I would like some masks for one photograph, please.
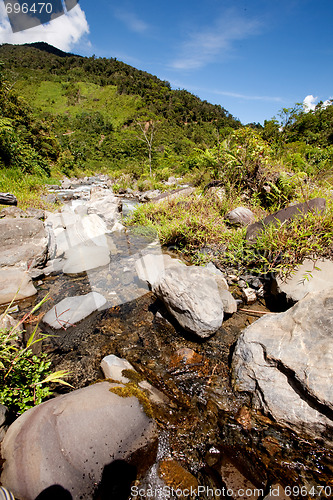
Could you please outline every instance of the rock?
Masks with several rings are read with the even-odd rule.
[[[277,293],[285,293],[287,299],[296,302],[304,297],[308,292],[324,290],[333,286],[333,261],[328,259],[322,259],[314,261],[310,259],[305,259],[302,264],[296,267],[289,278],[284,279],[280,276],[277,276],[276,281]]]
[[[237,207],[231,211],[226,214],[225,217],[229,222],[230,224],[234,225],[238,225],[245,226],[254,223],[255,219],[255,216],[252,211],[247,208],[243,207]]]
[[[94,492],[103,475],[114,461],[124,461],[138,467],[142,475],[148,468],[156,456],[155,446],[157,433],[155,423],[145,413],[136,396],[122,397],[109,391],[120,385],[101,382],[57,397],[37,406],[21,415],[9,428],[3,442],[2,453],[5,463],[1,479],[3,485],[14,493],[15,497],[27,500],[35,500],[40,493],[52,485],[58,485],[67,490],[74,499],[90,500],[95,497]],[[111,480],[104,485],[110,487],[105,498],[113,498]]]
[[[114,355],[108,355],[102,359],[101,364],[101,368],[106,379],[110,378],[124,384],[128,383],[131,380],[122,375],[122,371],[127,369],[128,370],[134,370],[133,366],[126,360],[118,357]]]
[[[22,332],[23,328],[21,324],[16,320],[8,314],[1,314],[0,317],[0,329],[4,329],[8,330],[16,328],[17,333],[18,332]]]
[[[91,247],[85,246],[76,246],[68,249],[65,253],[65,257],[66,261],[63,267],[63,272],[66,274],[76,274],[107,265],[110,261],[110,253],[108,248],[101,247],[95,246]]]
[[[203,267],[213,275],[216,282],[217,282],[219,289],[224,290],[228,290],[229,288],[227,281],[223,273],[211,262],[210,262],[204,266]]]
[[[187,188],[182,188],[168,192],[156,195],[150,200],[155,203],[164,201],[168,201],[183,197],[187,197],[191,195],[195,190],[195,188],[191,187],[185,187]]]
[[[65,260],[61,258],[57,258],[55,259],[49,260],[46,267],[42,270],[45,276],[47,276],[60,273],[62,270],[65,263]]]
[[[263,221],[257,222],[248,226],[246,234],[246,240],[250,242],[254,242],[259,234],[260,234],[267,225],[272,224],[275,226],[277,226],[285,221],[294,219],[302,216],[310,211],[313,212],[322,213],[325,209],[326,204],[326,200],[322,198],[315,198],[304,203],[301,203],[287,207],[287,208],[280,210],[266,217]]]
[[[8,414],[8,408],[5,406],[1,404],[0,405],[0,444],[3,439],[7,430],[8,426],[7,420]]]
[[[135,268],[138,276],[140,280],[148,283],[152,287],[157,281],[160,276],[164,273],[166,268],[171,264],[177,262],[181,265],[180,261],[179,261],[166,254],[158,253],[153,254],[147,254],[142,257],[135,262]]]
[[[13,300],[19,300],[35,295],[37,292],[28,273],[22,270],[13,268],[7,269],[0,269],[0,304],[5,304],[9,303]]]
[[[152,200],[157,198],[160,194],[161,196],[161,191],[159,190],[148,190],[150,191],[146,191],[140,195],[139,200],[143,202],[146,201],[152,201]]]
[[[211,336],[222,325],[223,317],[223,305],[221,300],[216,282],[213,276],[203,268],[195,266],[188,267],[180,264],[174,264],[168,266],[161,278],[156,282],[152,288],[154,293],[162,300],[170,313],[184,329],[197,335],[203,338]]]
[[[91,192],[91,196],[89,201],[87,202],[88,210],[88,214],[96,214],[103,218],[111,230],[115,223],[119,223],[120,219],[120,215],[119,210],[121,202],[113,193],[112,190],[106,189],[99,189],[93,188]]]
[[[222,301],[224,313],[229,314],[233,314],[238,311],[237,310],[237,303],[233,296],[232,295],[228,290],[222,289],[219,288],[219,294]]]
[[[224,200],[226,197],[226,192],[224,187],[220,186],[213,186],[209,188],[208,188],[205,194],[205,196],[209,196],[214,198],[218,201],[220,202]]]
[[[100,294],[96,292],[91,292],[85,295],[65,298],[44,315],[43,322],[56,329],[60,328],[65,329],[69,328],[88,316],[93,312],[102,308],[106,304],[106,299]]]
[[[13,194],[7,193],[0,193],[0,204],[5,205],[17,205],[17,199]]]
[[[0,267],[7,266],[18,266],[24,269],[43,265],[46,259],[47,253],[47,237],[42,220],[28,219],[0,219],[0,240],[2,243],[0,253]]]
[[[242,289],[242,296],[246,303],[247,304],[252,304],[256,302],[257,298],[256,294],[254,290],[248,287]]]
[[[119,382],[123,384],[132,383],[136,383],[140,389],[144,390],[151,402],[155,404],[164,404],[169,400],[165,395],[155,388],[140,375],[126,359],[120,358],[114,355],[108,355],[102,359],[101,368],[106,379],[111,379]],[[131,373],[127,373],[127,377],[122,374],[123,370],[129,370]]]
[[[269,314],[256,321],[243,332],[238,341],[233,355],[232,368],[234,388],[239,391],[246,391],[253,394],[253,404],[271,415],[281,426],[290,428],[294,431],[317,438],[324,439],[326,446],[333,446],[328,427],[332,431],[333,397],[332,381],[333,371],[333,287],[319,292],[311,292],[290,309],[283,313]]]
[[[23,218],[27,217],[27,213],[21,209],[16,206],[9,206],[1,210],[0,215],[1,218],[5,218],[3,217],[10,218]]]

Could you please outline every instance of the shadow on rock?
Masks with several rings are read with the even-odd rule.
[[[73,500],[72,496],[68,490],[59,485],[52,485],[44,490],[37,496],[35,500]]]
[[[96,492],[92,500],[108,500],[113,499],[122,500],[126,500],[130,497],[132,483],[136,480],[137,472],[136,467],[122,460],[116,460],[104,467],[102,475],[102,479]]]

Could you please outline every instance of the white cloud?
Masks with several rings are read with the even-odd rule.
[[[319,98],[312,95],[308,95],[304,98],[303,103],[303,108],[304,112],[307,112],[315,110],[316,104],[316,102],[315,101]]]
[[[115,17],[119,20],[123,22],[129,30],[138,33],[143,33],[147,31],[149,27],[148,24],[141,20],[134,12],[130,12],[118,9],[115,12]]]
[[[233,42],[244,39],[257,33],[260,25],[258,21],[245,18],[238,15],[229,10],[225,15],[218,19],[214,26],[203,29],[199,29],[191,33],[186,41],[184,41],[181,47],[179,56],[172,62],[171,66],[176,69],[187,70],[200,68],[218,58],[222,58],[231,53]]]
[[[20,32],[13,33],[6,13],[4,3],[0,2],[0,43],[20,44],[37,42],[42,41],[46,42],[64,51],[68,51],[85,35],[89,34],[89,28],[84,11],[77,5],[67,13],[59,17],[44,25],[37,26]]]

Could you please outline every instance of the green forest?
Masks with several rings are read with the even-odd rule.
[[[116,178],[127,175],[133,182],[148,179],[155,185],[173,175],[186,177],[187,181],[197,186],[203,186],[214,179],[223,182],[232,189],[247,190],[265,206],[278,206],[290,199],[300,179],[327,185],[332,182],[333,138],[333,106],[318,104],[315,110],[305,113],[300,104],[280,111],[277,116],[266,120],[264,124],[242,124],[222,107],[202,100],[185,90],[172,90],[170,84],[113,58],[83,57],[65,53],[44,43],[17,46],[5,44],[0,47],[0,173],[1,191],[10,191],[20,195],[22,199],[38,205],[38,194],[43,184],[55,182],[64,175],[70,176],[101,172]]]

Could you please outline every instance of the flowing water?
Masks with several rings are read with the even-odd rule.
[[[168,404],[154,407],[155,417],[160,429],[158,461],[139,486],[146,491],[152,487],[155,499],[178,498],[171,490],[168,497],[163,487],[187,489],[202,487],[199,498],[263,498],[274,484],[279,494],[271,494],[271,498],[320,498],[315,496],[301,494],[301,490],[285,496],[284,487],[291,485],[305,486],[308,493],[312,485],[330,484],[332,473],[330,452],[318,443],[314,444],[297,436],[290,431],[279,428],[273,420],[257,411],[250,411],[251,402],[248,394],[235,394],[231,387],[230,366],[233,347],[243,328],[257,319],[256,315],[238,312],[225,320],[222,327],[210,339],[200,340],[183,331],[171,318],[148,288],[133,278],[133,262],[155,241],[152,235],[128,230],[113,236],[114,250],[110,265],[80,275],[68,276],[61,273],[38,281],[38,300],[49,293],[50,300],[41,310],[45,311],[65,297],[86,293],[92,290],[101,292],[107,299],[107,307],[67,330],[60,330],[43,345],[49,353],[56,369],[65,369],[71,372],[68,381],[76,388],[83,387],[102,377],[100,362],[105,355],[114,354],[129,361],[153,386],[164,394]],[[253,308],[267,312],[266,303],[261,299]],[[53,333],[43,325],[42,330],[47,333]]]

